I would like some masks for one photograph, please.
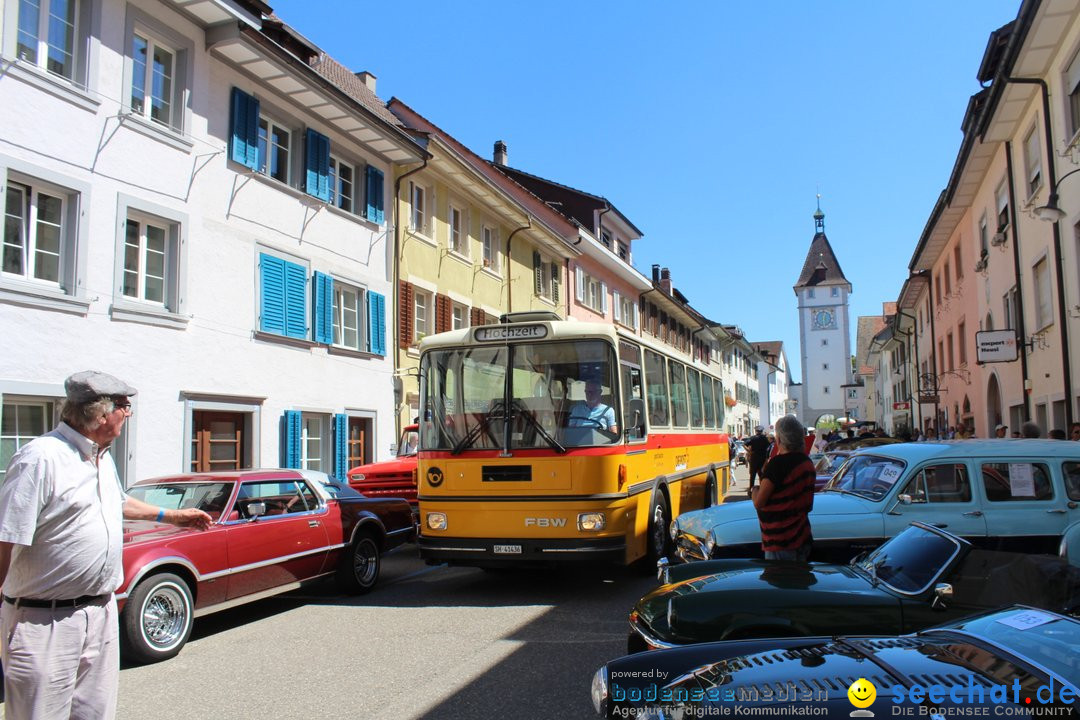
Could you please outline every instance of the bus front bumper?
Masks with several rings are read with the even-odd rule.
[[[504,567],[526,565],[557,565],[603,563],[623,564],[626,558],[626,546],[624,537],[601,538],[563,539],[447,538],[420,536],[417,541],[421,557],[431,564],[443,563],[482,567]]]

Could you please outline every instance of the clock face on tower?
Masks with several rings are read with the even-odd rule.
[[[836,317],[834,309],[830,308],[817,308],[812,311],[812,325],[813,329],[833,329],[836,325]]]

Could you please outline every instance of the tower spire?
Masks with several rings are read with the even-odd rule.
[[[825,216],[821,209],[820,204],[821,195],[818,192],[817,197],[817,209],[813,216],[815,221],[815,234],[824,234],[824,218]]]

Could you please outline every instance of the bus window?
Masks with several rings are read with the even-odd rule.
[[[725,396],[721,379],[715,379],[713,390],[714,396],[714,405],[717,413],[716,426],[723,431],[724,425],[724,420],[726,411]]]
[[[713,380],[709,375],[702,374],[702,395],[704,410],[704,422],[706,427],[711,428],[716,428],[716,419],[714,407],[714,397]]]
[[[672,425],[676,427],[687,427],[689,419],[685,372],[684,366],[680,363],[673,361],[669,363],[669,374],[671,393]]]
[[[646,435],[645,408],[641,362],[641,352],[638,346],[625,342],[620,342],[620,367],[623,410],[623,432],[628,440],[642,440]]]
[[[691,427],[698,428],[702,428],[704,424],[701,397],[700,372],[696,370],[687,368],[687,383],[690,406],[690,411]]]
[[[652,351],[645,350],[645,366],[647,399],[649,422],[650,426],[662,426],[669,424],[669,402],[666,378],[664,357]]]

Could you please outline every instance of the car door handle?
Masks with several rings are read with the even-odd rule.
[[[983,512],[980,510],[975,510],[971,511],[963,512],[962,515],[966,517],[979,517],[983,515]]]
[[[313,527],[312,528],[320,526],[320,522],[317,520],[309,520],[308,523],[309,527]]]
[[[1053,509],[1045,510],[1049,514],[1066,514],[1067,510],[1063,508],[1057,508]]]

